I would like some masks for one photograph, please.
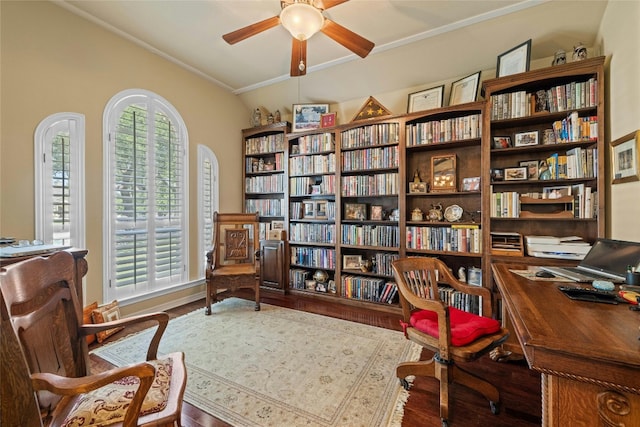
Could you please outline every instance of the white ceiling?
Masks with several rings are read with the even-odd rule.
[[[318,92],[318,97],[335,102],[372,93],[369,88],[376,88],[376,93],[441,81],[495,68],[497,56],[532,38],[532,60],[551,57],[557,49],[571,50],[579,41],[590,47],[598,45],[597,33],[607,2],[603,0],[578,1],[564,0],[508,0],[492,1],[470,0],[352,0],[325,11],[325,16],[375,43],[375,49],[363,60],[320,32],[308,41],[307,76],[289,78],[291,40],[289,33],[280,25],[231,46],[222,40],[222,35],[253,23],[280,14],[280,0],[51,0],[56,3],[196,72],[238,94],[293,79],[301,79],[298,86],[307,79]]]

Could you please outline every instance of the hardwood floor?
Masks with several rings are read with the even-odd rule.
[[[541,416],[540,375],[529,369],[524,361],[499,363],[493,361],[487,356],[468,365],[468,369],[493,382],[500,391],[502,401],[500,414],[496,415],[491,414],[488,402],[481,396],[462,386],[452,385],[450,427],[490,426],[495,427],[532,427],[541,425]],[[358,307],[327,302],[322,300],[265,291],[260,293],[262,303],[276,305],[394,330],[400,330],[399,322],[400,314],[369,310]],[[425,378],[416,378],[406,405],[402,427],[427,426],[440,426],[439,407],[439,386],[437,380]],[[184,427],[229,427],[230,425],[204,412],[185,402],[183,406],[182,423]],[[169,310],[169,314],[174,318],[204,306],[205,299]],[[92,355],[92,365],[94,370],[108,369],[111,365]],[[236,296],[252,299],[251,295],[243,290],[238,292]],[[119,332],[111,340],[120,339],[123,335]],[[424,350],[421,359],[431,358]]]

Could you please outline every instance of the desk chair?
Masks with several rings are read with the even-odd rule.
[[[223,288],[234,292],[238,289],[245,288],[253,289],[255,293],[255,310],[260,311],[260,263],[259,216],[257,212],[252,214],[232,213],[223,213],[214,212],[214,227],[213,250],[207,253],[205,315],[211,315],[211,304],[217,302],[217,292]]]
[[[70,422],[91,420],[92,425],[135,426],[180,426],[183,395],[186,384],[186,372],[183,353],[173,353],[156,360],[158,346],[169,319],[167,313],[156,313],[115,320],[100,324],[82,325],[82,308],[78,299],[75,280],[75,261],[70,253],[62,251],[47,258],[37,257],[8,266],[0,274],[0,288],[4,302],[2,323],[10,323],[17,340],[20,354],[17,358],[26,367],[25,372],[30,378],[40,412],[43,426],[60,426]],[[110,329],[151,321],[158,325],[149,345],[145,362],[113,369],[93,375],[88,372],[89,361],[86,336]]]
[[[508,336],[508,331],[502,328],[498,321],[447,306],[440,296],[439,285],[447,285],[458,291],[468,294],[482,296],[482,313],[490,316],[492,312],[490,291],[486,288],[468,285],[457,280],[446,265],[440,259],[425,257],[410,257],[393,261],[392,266],[399,293],[403,316],[402,326],[406,337],[434,353],[433,358],[425,361],[405,362],[397,365],[396,374],[405,389],[409,390],[409,384],[405,378],[411,375],[435,377],[440,383],[440,415],[443,427],[447,426],[450,413],[449,404],[449,385],[454,381],[479,392],[489,401],[492,413],[498,414],[500,397],[497,388],[488,382],[461,368],[459,364],[477,359],[505,341]]]

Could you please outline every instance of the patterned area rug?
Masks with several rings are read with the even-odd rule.
[[[395,376],[395,368],[398,362],[419,359],[420,347],[410,342],[399,332],[265,304],[258,313],[253,310],[253,302],[235,298],[229,298],[213,306],[212,316],[205,316],[203,309],[171,320],[160,344],[159,354],[183,350],[186,359],[188,378],[185,401],[235,426],[337,426],[362,427],[400,425],[406,393]],[[152,332],[147,330],[97,349],[93,353],[118,366],[143,360]]]

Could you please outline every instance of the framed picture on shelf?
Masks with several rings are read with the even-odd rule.
[[[522,167],[526,167],[527,169],[527,179],[532,180],[538,180],[538,170],[539,164],[538,160],[530,160],[526,161],[520,161],[519,166]]]
[[[451,88],[449,103],[450,106],[477,101],[476,99],[481,72],[477,72],[452,83]]]
[[[425,182],[410,182],[409,185],[409,193],[414,194],[426,194],[427,192],[427,183]]]
[[[491,181],[503,181],[504,179],[504,169],[496,168],[492,168],[490,171]]]
[[[310,194],[315,195],[322,194],[321,187],[321,185],[315,184],[310,186]]]
[[[504,168],[504,181],[515,180],[527,180],[527,167],[513,167],[511,168]]]
[[[611,142],[612,151],[611,155],[612,161],[612,184],[616,184],[635,181],[639,180],[639,168],[640,164],[638,154],[640,143],[640,129]]]
[[[383,218],[383,207],[380,205],[372,205],[371,208],[370,215],[370,219],[373,220],[382,220]]]
[[[499,149],[512,147],[511,138],[508,136],[495,136],[494,135],[493,140],[492,148]]]
[[[343,268],[346,269],[359,269],[362,261],[362,256],[360,255],[343,255]]]
[[[293,104],[293,117],[292,130],[293,132],[317,129],[320,128],[321,122],[321,116],[329,112],[329,104]]]
[[[283,230],[284,228],[284,221],[280,220],[272,220],[271,223],[271,229],[274,230]]]
[[[501,77],[524,72],[529,71],[530,62],[531,38],[525,42],[501,54],[497,58],[497,65],[496,70],[497,77]]]
[[[319,201],[315,201],[315,219],[327,219],[328,217],[327,211],[328,201],[326,200],[317,200]]]
[[[321,122],[320,127],[323,128],[327,128],[336,126],[336,123],[337,113],[333,112],[334,113],[326,113],[321,115]]]
[[[543,198],[548,199],[557,199],[566,196],[571,196],[572,192],[571,186],[555,186],[551,187],[543,187]]]
[[[538,143],[539,131],[526,131],[528,132],[515,133],[515,147],[528,146],[537,145]]]
[[[465,192],[480,191],[480,177],[468,177],[463,179],[462,184],[462,191]]]
[[[443,155],[433,156],[431,159],[431,192],[456,192],[456,154],[450,154],[448,155]]]
[[[344,208],[345,206],[345,213],[344,217],[348,220],[366,220],[366,208],[367,208],[366,204],[354,203],[345,203]]]
[[[310,200],[312,201],[304,201],[302,202],[303,206],[303,218],[306,219],[315,219],[315,201]]]
[[[443,107],[444,88],[444,84],[436,87],[416,92],[409,94],[407,112],[409,113],[428,110]]]

